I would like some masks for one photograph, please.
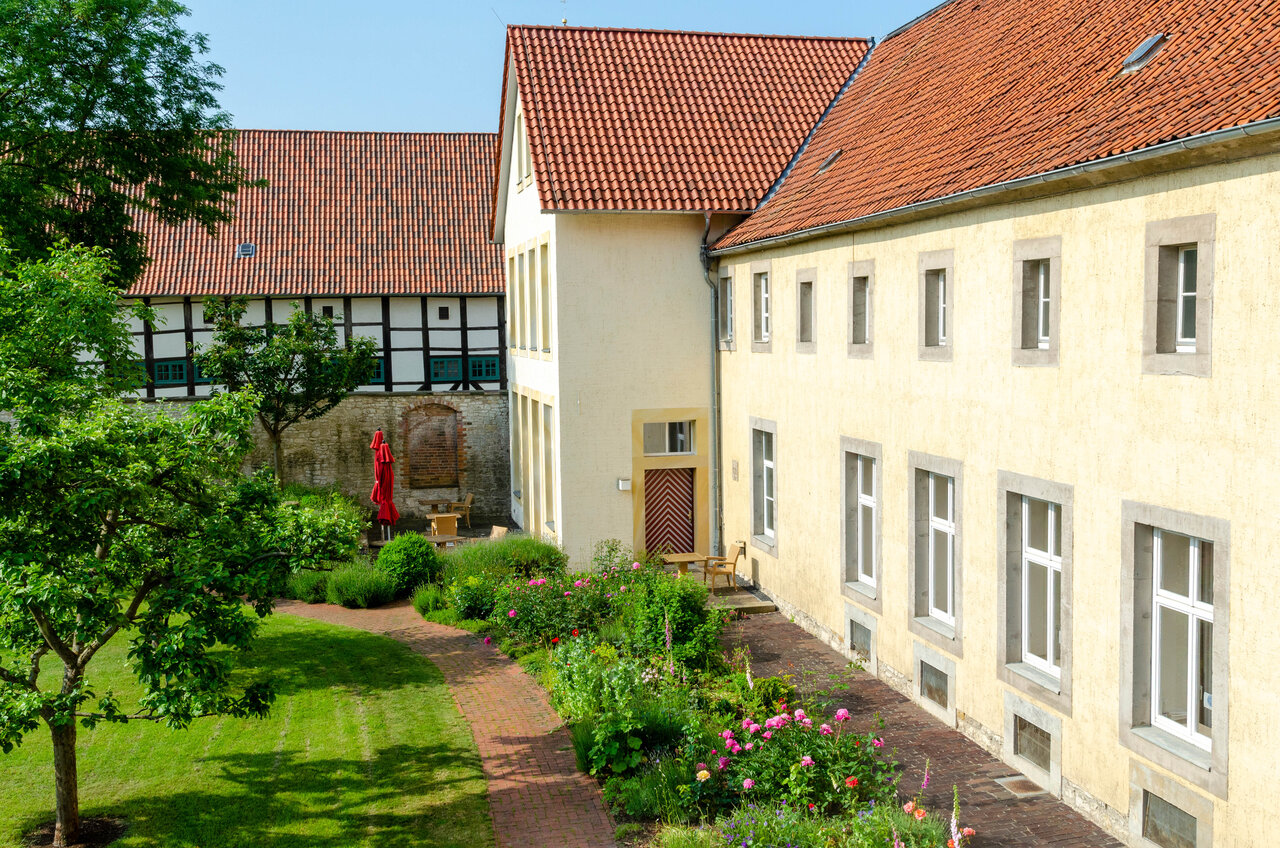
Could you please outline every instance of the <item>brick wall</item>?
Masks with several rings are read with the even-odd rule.
[[[353,394],[322,418],[300,422],[284,432],[284,480],[318,486],[336,484],[345,492],[366,502],[373,485],[372,451],[368,448],[375,430],[381,428],[396,459],[395,502],[403,516],[418,516],[424,513],[423,499],[458,499],[469,491],[475,494],[473,517],[507,524],[509,497],[508,403],[505,392],[410,393]],[[259,431],[258,446],[248,459],[252,468],[270,463],[270,449],[264,433]],[[450,480],[456,466],[456,485],[447,485]]]

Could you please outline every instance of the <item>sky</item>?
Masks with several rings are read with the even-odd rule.
[[[220,101],[237,128],[385,131],[497,131],[506,24],[557,24],[566,17],[570,26],[599,26],[804,35],[881,37],[937,4],[938,0],[906,0],[893,4],[866,0],[771,0],[654,0],[635,2],[608,0],[200,0],[184,0],[192,14],[184,20],[186,30],[208,35],[210,51],[205,58],[224,67]]]

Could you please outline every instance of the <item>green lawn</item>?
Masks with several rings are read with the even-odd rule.
[[[437,668],[390,638],[286,616],[272,616],[266,623],[249,662],[275,676],[278,698],[268,720],[204,719],[180,731],[144,723],[80,730],[79,747],[81,814],[127,818],[130,830],[114,846],[137,847],[337,846],[486,846],[492,844],[485,780],[468,725],[459,715]],[[45,730],[8,755],[0,754],[0,847],[20,846],[22,834],[53,818],[51,745]],[[123,663],[125,643],[119,642],[103,650],[91,667],[98,692],[112,687],[126,705],[134,691]]]

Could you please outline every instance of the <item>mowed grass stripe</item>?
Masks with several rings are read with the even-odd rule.
[[[299,618],[278,615],[267,620],[254,650],[245,660],[246,672],[275,680],[279,698],[266,720],[205,719],[180,732],[144,723],[81,730],[79,741],[82,814],[87,815],[123,816],[131,826],[118,848],[249,848],[254,845],[293,848],[434,846],[449,848],[492,845],[485,781],[470,730],[458,712],[438,670],[430,662],[389,638]],[[36,733],[17,751],[0,757],[0,847],[18,848],[23,833],[50,819],[53,804],[51,751],[47,733]],[[126,705],[137,693],[124,666],[125,644],[109,645],[100,656],[95,681],[98,691],[114,690]]]

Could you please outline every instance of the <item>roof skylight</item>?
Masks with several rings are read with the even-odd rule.
[[[237,247],[236,254],[236,258],[250,258],[255,256],[256,252],[256,245],[253,243],[240,243]]]
[[[1146,38],[1124,61],[1122,68],[1122,73],[1132,72],[1141,68],[1155,55],[1167,40],[1166,34],[1159,33]]]

